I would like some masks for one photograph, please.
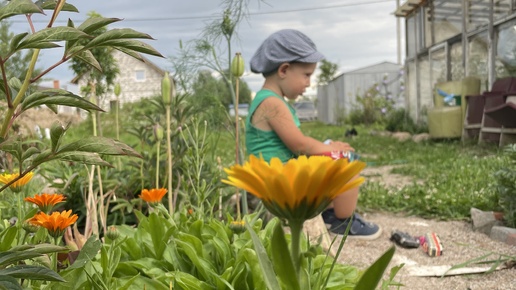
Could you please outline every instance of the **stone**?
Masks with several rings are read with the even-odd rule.
[[[516,235],[516,229],[502,226],[494,226],[491,230],[490,237],[491,239],[506,243],[510,242],[513,238],[513,235]]]
[[[404,142],[411,139],[412,138],[410,133],[406,132],[398,132],[394,133],[390,136],[396,139],[401,142]]]
[[[490,235],[493,226],[500,226],[503,224],[501,221],[497,220],[495,214],[491,211],[483,211],[476,208],[471,208],[470,213],[473,225],[473,230],[485,233],[485,234]]]
[[[429,140],[431,138],[429,133],[422,133],[421,134],[417,134],[412,137],[413,142],[418,143]]]

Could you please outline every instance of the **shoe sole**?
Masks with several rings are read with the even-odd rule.
[[[373,240],[378,239],[381,235],[383,231],[381,227],[379,225],[379,228],[377,232],[371,235],[350,235],[348,234],[347,238],[355,240]],[[330,231],[331,227],[331,224],[326,224],[325,222],[325,225],[329,233],[336,235],[343,236],[342,234],[338,234]]]

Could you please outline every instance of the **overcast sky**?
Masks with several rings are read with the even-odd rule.
[[[248,0],[250,17],[237,28],[238,37],[233,44],[233,52],[241,52],[246,62],[246,71],[249,70],[249,61],[255,50],[266,37],[275,31],[286,28],[298,29],[306,34],[316,43],[318,50],[324,54],[327,60],[339,64],[339,72],[345,72],[386,61],[397,63],[396,18],[393,14],[396,8],[396,0],[347,0],[319,1],[297,0],[268,1]],[[180,39],[184,43],[198,38],[207,24],[212,22],[215,17],[221,17],[223,8],[218,0],[190,0],[186,1],[156,0],[90,0],[72,1],[67,2],[76,6],[81,13],[61,13],[58,24],[62,26],[69,17],[78,25],[87,18],[87,12],[94,11],[105,17],[115,17],[125,19],[108,28],[128,27],[150,35],[156,40],[146,41],[167,58],[147,57],[164,70],[173,70],[168,58],[177,54]],[[65,86],[73,77],[73,73],[66,63],[47,75],[46,79],[57,79]],[[43,51],[39,66],[45,68],[54,63],[61,57],[62,51],[55,49]],[[244,79],[254,92],[259,89],[263,81],[261,75],[249,73],[245,74]],[[18,33],[28,31],[28,26],[22,17],[15,17],[12,27],[13,32]],[[38,30],[46,24],[37,21],[36,26]],[[403,20],[401,27],[403,36]]]

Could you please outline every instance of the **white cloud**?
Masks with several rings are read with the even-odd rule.
[[[241,52],[247,63],[260,43],[273,32],[285,28],[298,29],[310,36],[329,61],[339,64],[340,71],[347,71],[384,61],[396,61],[396,18],[391,14],[395,9],[395,1],[353,0],[329,1],[288,0],[265,3],[257,0],[249,0],[249,10],[251,14],[246,21],[242,22],[238,30],[238,39],[236,39],[232,50]],[[209,0],[197,0],[181,1],[159,0],[144,1],[138,0],[92,0],[71,2],[79,9],[80,14],[70,13],[62,14],[59,20],[64,21],[70,16],[77,25],[86,18],[87,12],[94,11],[106,17],[115,17],[125,19],[110,27],[128,27],[149,34],[156,40],[147,41],[167,58],[177,53],[180,39],[184,42],[198,38],[203,29],[214,18],[204,19],[194,17],[221,15],[222,9],[219,1]],[[60,79],[62,84],[74,78],[66,64],[50,72],[46,77]],[[60,58],[60,52],[55,51],[45,51],[40,63],[46,67]],[[259,89],[263,81],[261,75],[253,74],[244,77],[253,91]],[[171,69],[168,60],[149,56],[150,60],[165,69]],[[17,33],[28,30],[28,25],[17,22],[12,25]],[[291,12],[275,13],[278,11],[295,11]],[[315,9],[324,7],[333,7],[328,9]],[[176,21],[170,18],[184,18]],[[40,29],[45,23],[38,23]]]

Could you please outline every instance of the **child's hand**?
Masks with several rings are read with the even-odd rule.
[[[349,143],[342,142],[340,141],[332,141],[327,145],[330,147],[330,151],[355,151],[354,148],[349,145]]]

